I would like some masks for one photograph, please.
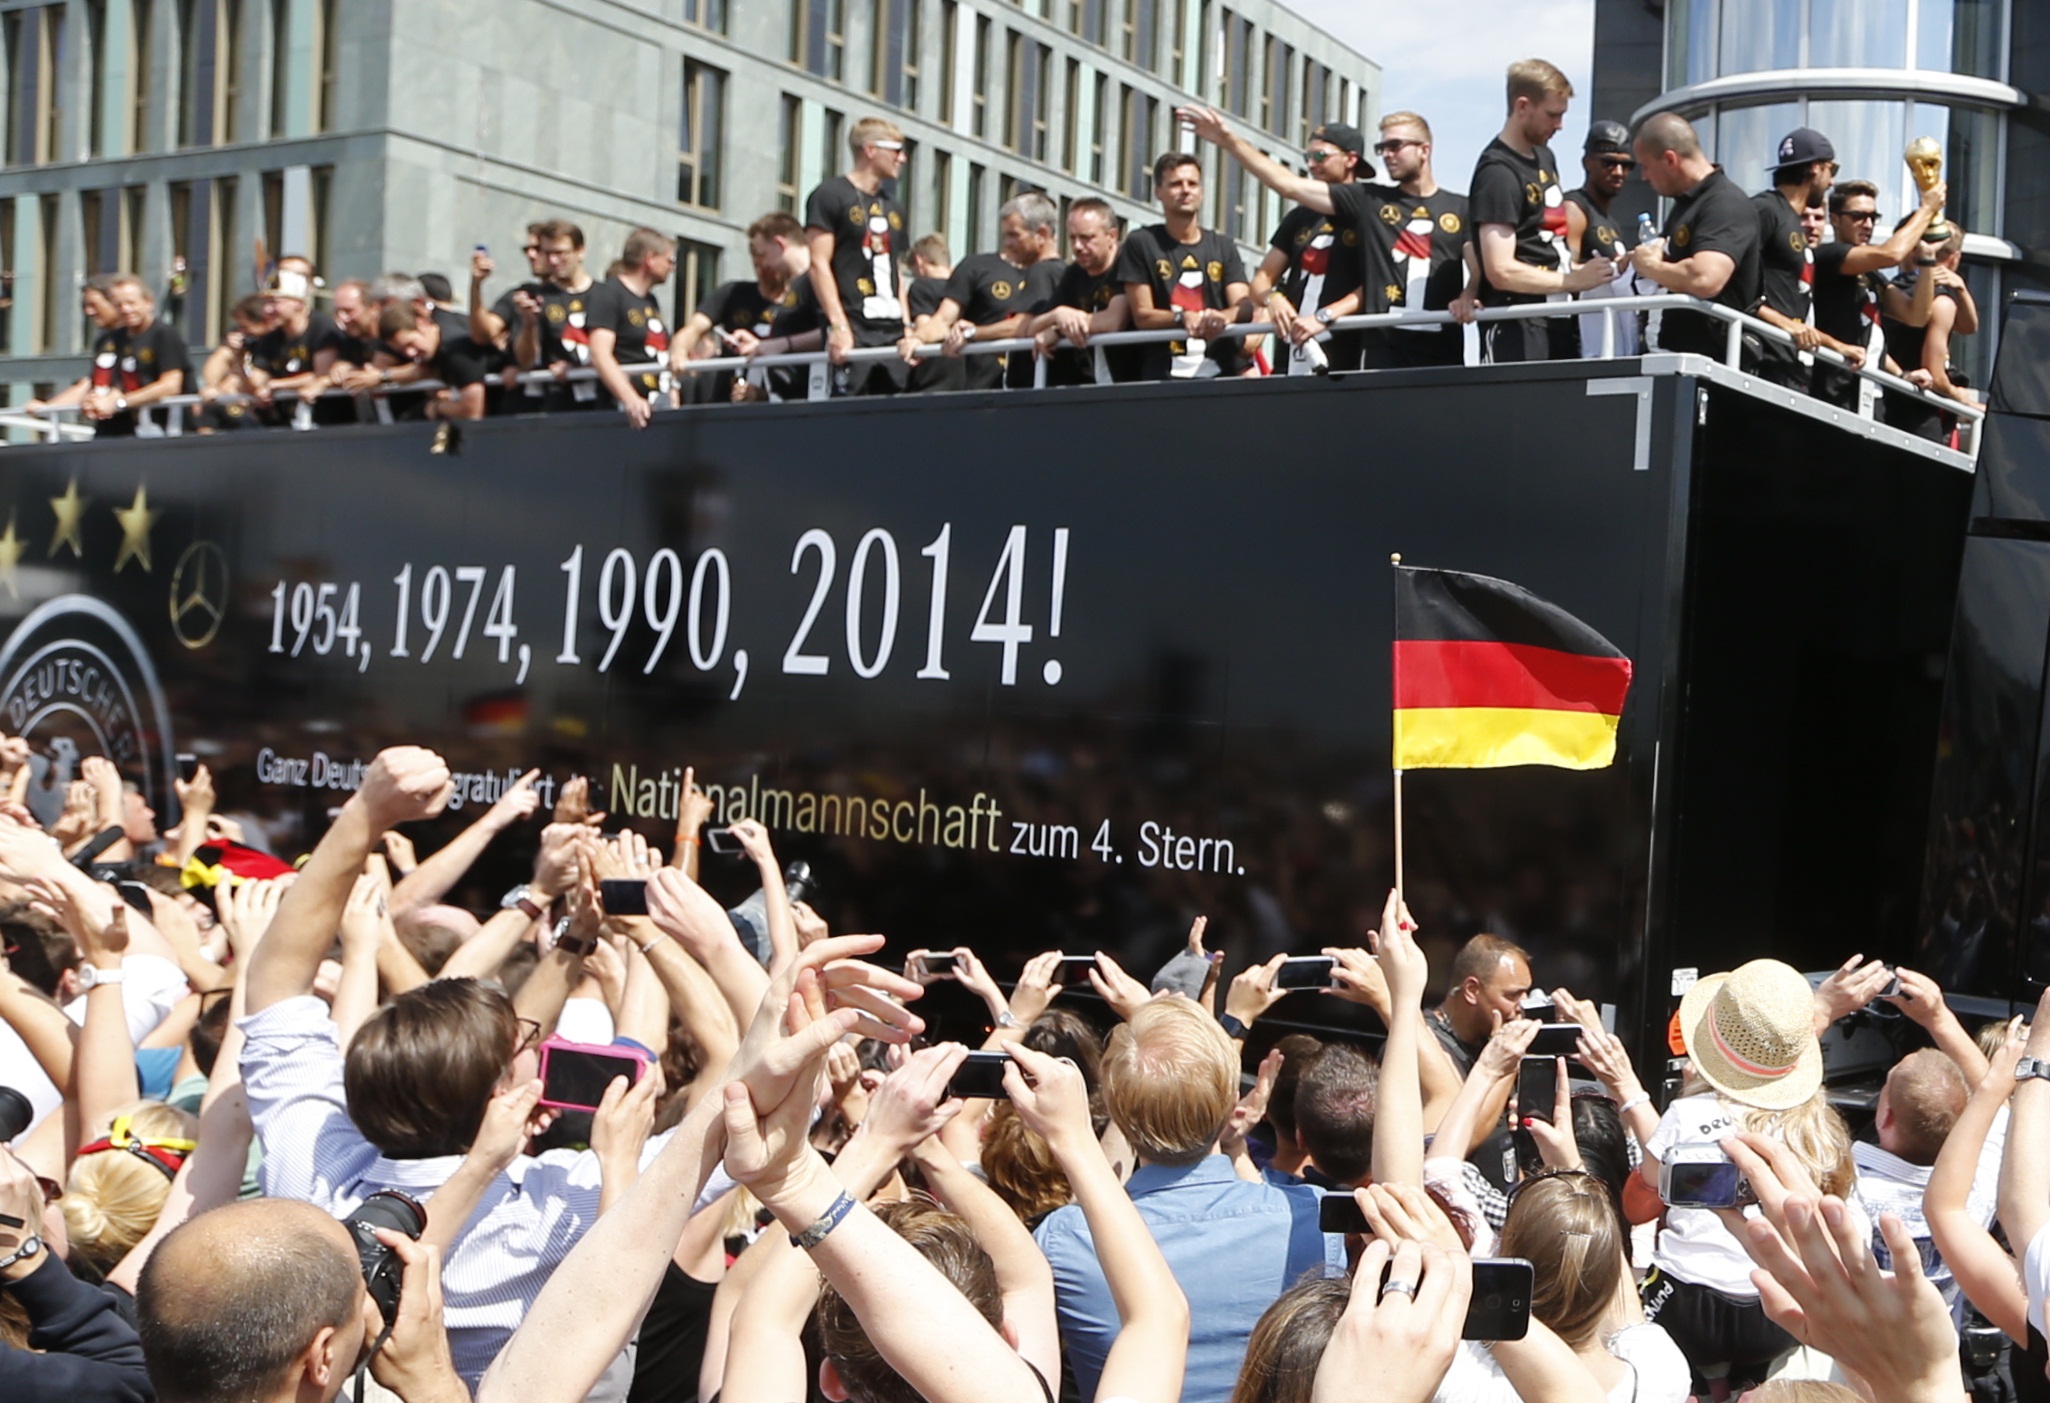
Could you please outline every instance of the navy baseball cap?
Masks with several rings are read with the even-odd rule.
[[[1628,130],[1623,124],[1609,119],[1592,123],[1583,147],[1584,154],[1616,152],[1628,153],[1631,149]]]
[[[1326,123],[1317,127],[1311,134],[1311,139],[1325,141],[1342,151],[1361,156],[1365,155],[1366,145],[1362,132],[1354,126],[1343,123]]]
[[[1772,166],[1774,170],[1836,160],[1836,153],[1828,138],[1814,129],[1803,127],[1791,131],[1779,141]]]

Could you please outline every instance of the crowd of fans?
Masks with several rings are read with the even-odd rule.
[[[1969,1033],[1927,976],[1854,957],[1818,984],[1772,959],[1701,979],[1677,1011],[1686,1081],[1660,1112],[1601,1011],[1562,989],[1539,993],[1528,954],[1501,937],[1475,936],[1435,980],[1408,908],[1390,892],[1369,949],[1329,947],[1311,983],[1373,1011],[1379,1042],[1255,1031],[1299,981],[1285,953],[1226,977],[1199,916],[1179,952],[1143,983],[1106,954],[1042,953],[1005,990],[972,947],[906,952],[900,972],[877,963],[882,935],[839,935],[788,887],[769,832],[749,820],[718,830],[689,778],[670,857],[589,809],[589,785],[572,780],[544,819],[532,773],[424,857],[400,828],[435,818],[451,794],[448,765],[424,748],[385,750],[299,863],[274,858],[219,812],[206,769],[179,783],[180,824],[167,834],[109,761],[89,760],[47,829],[22,802],[28,747],[0,740],[0,1396],[11,1400],[330,1401],[350,1385],[414,1403],[484,1400],[927,1403],[1223,1403],[1678,1403],[1756,1390],[1769,1403],[1954,1403],[1962,1394],[2042,1396],[2050,1266],[2050,1011]],[[1824,1091],[1821,1033],[1875,1002],[1904,1014],[1926,1044],[1892,1067],[1859,1139]],[[482,913],[448,900],[481,856],[532,842],[531,876]],[[919,1001],[943,983],[984,1008],[979,1049],[930,1036]],[[701,846],[732,841],[760,890],[731,909],[698,879]],[[2011,1362],[1989,1373],[1984,1344],[2005,1337]]]
[[[135,434],[149,404],[189,390],[206,400],[198,430],[615,408],[640,428],[658,406],[1029,385],[1061,385],[1462,364],[1474,329],[1479,360],[1513,362],[1659,349],[1726,355],[1727,324],[1693,311],[1585,313],[1474,321],[1477,310],[1684,293],[1757,318],[1787,337],[1747,329],[1741,366],[1765,379],[1940,441],[1956,428],[1944,402],[1977,404],[1953,360],[1953,338],[1975,333],[1979,314],[1959,269],[1963,231],[1938,222],[1946,190],[1938,179],[1883,242],[1876,237],[1878,187],[1867,179],[1840,179],[1830,140],[1807,127],[1786,134],[1773,155],[1771,188],[1749,198],[1706,156],[1689,122],[1669,113],[1646,119],[1634,134],[1615,121],[1594,121],[1583,145],[1581,185],[1569,192],[1549,143],[1563,126],[1573,88],[1553,64],[1529,59],[1508,70],[1508,116],[1461,195],[1436,182],[1429,122],[1412,111],[1382,117],[1377,142],[1342,122],[1316,128],[1299,171],[1266,155],[1209,108],[1178,108],[1179,121],[1293,204],[1249,279],[1234,240],[1202,227],[1203,165],[1188,151],[1167,152],[1152,167],[1162,222],[1125,231],[1107,201],[1074,200],[1064,217],[1044,193],[1025,192],[1000,209],[1001,250],[953,260],[940,234],[912,238],[896,190],[906,139],[887,119],[866,117],[849,128],[850,168],[811,191],[801,219],[777,211],[747,229],[754,277],[720,285],[679,329],[665,325],[656,292],[675,268],[671,240],[637,228],[603,278],[587,270],[584,234],[562,219],[527,226],[525,281],[490,299],[496,265],[482,245],[473,253],[466,306],[440,273],[340,283],[320,310],[320,281],[304,258],[281,259],[262,292],[233,307],[234,328],[196,371],[133,275],[91,279],[84,312],[98,329],[88,375],[31,411],[73,404],[105,434]],[[1635,170],[1671,205],[1662,232],[1643,220],[1632,241],[1611,210]],[[1422,311],[1449,314],[1429,323],[1333,331],[1340,317]],[[1859,367],[1885,368],[1931,394],[1884,393]],[[966,356],[971,341],[1028,341],[1032,348]],[[1134,346],[1100,339],[1132,330],[1175,334]],[[773,358],[824,349],[824,364],[779,363]],[[1273,326],[1269,338],[1228,331],[1254,322]]]

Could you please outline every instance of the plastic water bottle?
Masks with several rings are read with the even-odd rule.
[[[1642,246],[1652,241],[1656,236],[1655,226],[1649,213],[1640,213],[1638,217],[1637,236],[1638,245]]]

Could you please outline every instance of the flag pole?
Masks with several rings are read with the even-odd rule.
[[[1403,772],[1399,765],[1392,768],[1393,785],[1394,881],[1398,911],[1402,910],[1404,883],[1404,853]],[[1400,568],[1402,559],[1400,553],[1391,553],[1391,570]],[[1391,661],[1396,651],[1391,647]],[[1391,583],[1394,577],[1391,572]]]

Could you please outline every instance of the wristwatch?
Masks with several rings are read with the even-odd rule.
[[[37,1256],[43,1249],[44,1243],[38,1235],[31,1235],[24,1240],[16,1251],[0,1260],[0,1271]]]
[[[962,336],[964,341],[972,341],[976,339],[978,329],[973,323],[964,322],[958,323],[962,328]]]
[[[1021,1021],[1007,1008],[1000,1011],[995,1018],[995,1024],[997,1028],[1013,1029],[1021,1027]]]
[[[2035,1058],[2024,1056],[2015,1064],[2014,1077],[2017,1084],[2034,1079],[2050,1081],[2050,1059]]]
[[[89,991],[96,987],[122,984],[125,978],[125,970],[121,968],[102,968],[89,963],[82,963],[77,970],[77,985],[83,991]]]
[[[596,942],[594,938],[578,937],[571,934],[571,917],[564,915],[554,928],[554,948],[565,950],[575,955],[582,956],[588,955],[594,950]]]
[[[1173,321],[1176,326],[1185,326],[1185,309],[1179,306],[1177,306],[1172,309],[1172,315]]]
[[[501,898],[500,909],[505,910],[517,907],[531,920],[541,920],[544,914],[542,905],[534,901],[530,883],[520,883],[512,888]]]
[[[1319,310],[1315,313],[1315,319],[1321,324],[1328,325],[1335,319],[1333,314],[1327,307]]]

